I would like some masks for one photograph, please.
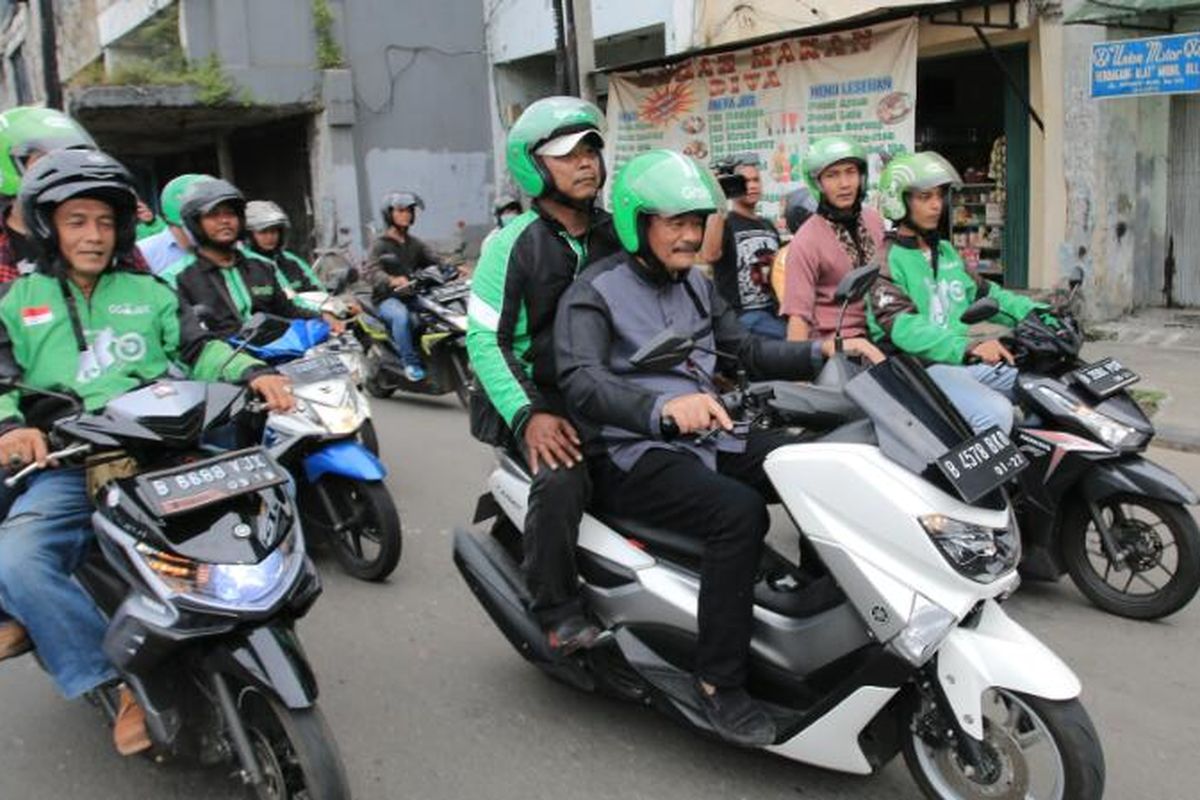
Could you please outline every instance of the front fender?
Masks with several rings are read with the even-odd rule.
[[[306,480],[313,485],[326,474],[333,474],[353,479],[370,481],[381,480],[386,477],[387,471],[382,462],[361,443],[353,440],[345,440],[333,443],[306,457],[303,461]]]
[[[290,709],[304,709],[315,705],[318,693],[316,679],[297,638],[290,626],[275,625],[256,629],[226,638],[205,657],[205,667],[211,670],[229,676],[242,683],[254,686],[276,697]]]
[[[1096,463],[1084,476],[1080,485],[1086,500],[1095,503],[1117,494],[1133,494],[1185,505],[1192,505],[1200,501],[1195,491],[1185,482],[1169,470],[1140,456]]]
[[[1004,688],[1051,700],[1066,700],[1076,697],[1081,691],[1080,681],[1070,668],[1053,652],[1005,613],[994,601],[987,600],[975,628],[958,627],[952,631],[939,649],[937,667],[939,681],[962,729],[977,739],[983,738],[982,694],[990,688]]]

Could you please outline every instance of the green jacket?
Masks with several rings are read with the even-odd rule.
[[[12,379],[36,388],[72,392],[80,398],[88,412],[102,409],[109,400],[163,376],[173,363],[182,365],[193,379],[212,381],[239,381],[266,367],[246,354],[238,354],[226,363],[233,352],[232,347],[206,334],[189,310],[182,310],[173,290],[150,274],[111,269],[100,276],[89,300],[74,283],[38,271],[0,287],[0,377]],[[0,394],[0,429],[16,427],[23,422],[18,391]],[[72,325],[64,285],[73,298],[88,349],[81,353]]]
[[[979,297],[992,297],[998,302],[1002,312],[1014,323],[1024,318],[1030,311],[1044,306],[1030,299],[1006,290],[969,270],[950,242],[940,241],[937,249],[929,257],[909,239],[891,238],[884,267],[868,295],[868,326],[872,337],[930,362],[953,364],[963,364],[971,341],[968,326],[958,319],[963,311]]]
[[[475,375],[494,408],[511,431],[518,434],[532,413],[547,411],[565,416],[566,410],[558,388],[554,362],[553,329],[559,298],[581,270],[590,264],[620,249],[608,212],[594,210],[588,230],[579,239],[569,235],[559,222],[539,211],[536,205],[490,237],[473,274],[468,310],[467,349]]]

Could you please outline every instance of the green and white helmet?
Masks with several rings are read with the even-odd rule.
[[[28,159],[34,152],[47,153],[59,149],[76,149],[97,150],[97,145],[88,132],[73,119],[62,112],[54,109],[32,106],[19,106],[7,110],[0,114],[0,196],[15,197],[18,193],[22,177],[28,165]]]
[[[821,172],[833,164],[843,161],[853,161],[857,163],[861,174],[862,190],[865,194],[866,179],[868,166],[866,149],[858,142],[847,136],[828,136],[813,141],[804,157],[802,165],[804,180],[814,198],[821,198],[821,191],[818,178]]]
[[[614,225],[623,248],[630,253],[638,253],[644,244],[641,235],[640,216],[645,215],[675,216],[686,213],[710,214],[725,206],[726,199],[717,181],[706,168],[694,160],[675,151],[660,149],[640,154],[628,162],[617,174],[612,191],[612,210]]]
[[[890,162],[881,175],[879,185],[881,212],[888,219],[899,222],[908,215],[906,196],[910,191],[925,191],[941,186],[959,187],[963,182],[957,170],[941,155],[932,151],[897,156]]]
[[[184,227],[181,212],[182,199],[187,190],[198,181],[215,179],[213,177],[205,174],[185,173],[174,178],[165,185],[160,194],[160,210],[163,218],[170,224],[180,227]]]
[[[509,131],[506,148],[506,161],[510,174],[523,191],[536,199],[553,186],[551,177],[535,151],[551,140],[571,134],[579,134],[579,138],[594,137],[599,148],[603,147],[604,118],[600,109],[591,103],[576,97],[554,96],[536,101],[525,109]]]

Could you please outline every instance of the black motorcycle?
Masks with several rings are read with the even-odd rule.
[[[466,350],[467,302],[470,291],[470,282],[457,277],[457,270],[451,267],[428,266],[414,274],[408,286],[395,295],[407,303],[415,318],[413,326],[415,343],[425,361],[426,377],[420,381],[409,381],[404,372],[404,364],[390,334],[390,329],[369,296],[357,297],[364,312],[357,317],[357,330],[366,354],[365,388],[375,397],[387,398],[397,391],[438,396],[453,392],[465,409],[468,405],[473,376]]]
[[[212,766],[232,764],[257,799],[339,800],[351,796],[337,745],[317,705],[317,683],[293,627],[321,593],[319,578],[309,558],[284,471],[261,446],[222,451],[202,444],[214,431],[237,432],[244,425],[251,429],[236,441],[254,441],[258,409],[237,386],[183,381],[161,381],[111,400],[102,412],[69,414],[55,422],[50,437],[54,460],[84,466],[96,509],[92,519],[98,546],[75,576],[109,621],[103,649],[145,711],[153,757]],[[90,697],[113,722],[117,711],[116,690],[106,687]],[[11,486],[39,467],[32,464],[8,480]]]
[[[1084,278],[1079,269],[1070,278],[1070,294],[1052,307],[1054,322],[1030,313],[1001,340],[1013,354],[1020,372],[1016,387],[1017,401],[1026,419],[1013,437],[1032,464],[1020,476],[1014,502],[1024,542],[1023,575],[1032,579],[1057,580],[1065,571],[1088,599],[1109,613],[1135,619],[1158,619],[1180,610],[1200,590],[1200,531],[1186,506],[1198,503],[1197,494],[1174,473],[1142,457],[1154,434],[1154,427],[1127,390],[1139,377],[1112,357],[1085,364],[1079,356],[1085,338],[1070,305]]]

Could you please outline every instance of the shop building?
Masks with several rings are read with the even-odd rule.
[[[38,12],[50,8],[57,39],[53,65],[62,79],[64,108],[82,122],[102,145],[134,170],[149,199],[174,175],[188,171],[216,174],[234,181],[249,196],[279,201],[293,221],[293,242],[300,250],[346,242],[360,253],[379,221],[378,200],[389,190],[403,188],[421,193],[427,205],[416,229],[423,238],[446,249],[481,238],[489,226],[492,175],[481,17],[475,0],[428,3],[373,0],[44,0],[37,3],[0,3],[9,47],[24,53],[31,92],[23,96],[12,68],[0,74],[2,105],[54,101],[38,90],[45,63]]]

